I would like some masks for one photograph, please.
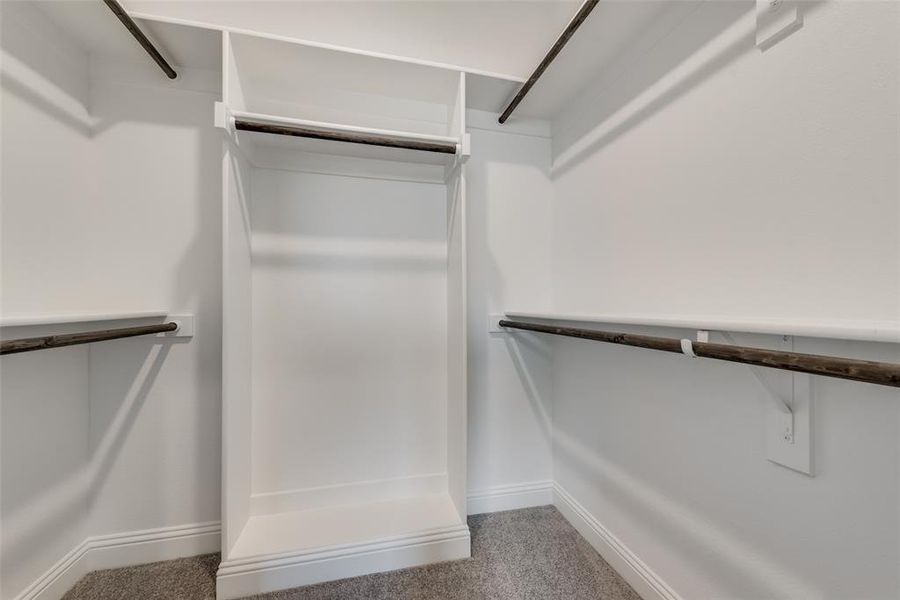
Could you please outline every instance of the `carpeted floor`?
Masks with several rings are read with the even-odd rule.
[[[553,600],[641,600],[627,584],[564,519],[553,506],[470,516],[473,555],[471,559],[354,578],[255,596],[253,600],[448,600]],[[214,554],[138,566],[90,573],[66,594],[63,600],[211,600],[215,598],[215,573],[220,556]]]

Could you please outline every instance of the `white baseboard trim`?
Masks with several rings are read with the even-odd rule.
[[[89,537],[66,555],[18,595],[13,600],[58,600],[87,573],[95,570],[124,567],[220,551],[220,522],[215,522],[202,523],[160,528]]]
[[[295,554],[221,563],[217,578],[217,598],[225,600],[251,594],[320,582],[338,577],[346,577],[468,557],[470,553],[470,539],[467,525],[432,532],[372,543]],[[100,569],[116,568],[214,552],[220,550],[220,522],[201,523],[90,537],[73,549],[18,595],[13,600],[58,600],[87,573]],[[645,600],[683,600],[680,596],[562,487],[551,480],[496,487],[468,495],[468,513],[475,514],[554,504],[564,517]]]
[[[312,509],[329,506],[352,504],[360,498],[365,498],[371,502],[384,501],[447,492],[447,474],[442,472],[414,476],[358,482],[345,484],[296,489],[274,492],[252,494],[250,501],[250,512],[251,516]]]
[[[560,512],[569,522],[630,585],[645,600],[683,600],[680,596],[654,572],[646,564],[564,489],[557,483],[553,483],[554,504]]]
[[[471,515],[554,504],[553,481],[548,480],[501,486],[473,492],[467,496],[467,513]]]
[[[470,537],[468,525],[457,525],[451,527],[357,544],[320,548],[302,552],[262,556],[221,562],[217,573],[216,592],[217,600],[226,600],[332,580],[464,558],[471,556]]]

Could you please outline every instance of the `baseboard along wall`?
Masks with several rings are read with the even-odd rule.
[[[87,573],[95,570],[117,568],[220,551],[220,522],[201,523],[90,537],[73,549],[18,595],[13,600],[58,600]],[[552,480],[546,480],[501,486],[473,492],[467,496],[467,507],[470,515],[549,505],[554,505],[566,519],[631,586],[646,600],[683,600],[680,596],[646,564],[568,492]],[[432,543],[438,540],[416,540],[410,546]],[[434,558],[441,559],[445,553],[439,551]],[[456,534],[445,537],[459,539]],[[278,565],[266,565],[277,570]],[[384,564],[395,569],[399,566]]]

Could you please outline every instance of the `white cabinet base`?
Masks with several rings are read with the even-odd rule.
[[[222,561],[217,574],[217,599],[223,600],[362,575],[470,557],[470,533],[467,525],[460,522],[455,508],[447,493],[431,496],[358,505],[250,517],[227,561]]]

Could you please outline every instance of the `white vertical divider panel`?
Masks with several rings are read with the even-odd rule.
[[[250,167],[231,139],[227,137],[223,144],[223,363],[222,514],[222,544],[223,558],[227,558],[249,517],[250,511],[251,481],[251,276],[250,227],[248,206]]]
[[[231,35],[228,31],[223,31],[222,40],[223,45],[222,60],[223,75],[222,79],[223,93],[222,92],[223,103],[231,110],[243,110],[245,107],[245,100],[243,90],[236,60],[234,47]]]
[[[463,156],[450,174],[447,183],[447,254],[448,368],[447,453],[448,489],[462,523],[466,523],[467,513],[466,499],[467,491],[467,377],[466,250],[465,165]],[[460,73],[458,95],[451,116],[451,135],[458,134],[462,143],[465,139],[465,73]]]
[[[460,72],[457,94],[450,108],[450,112],[448,120],[448,130],[447,135],[456,137],[457,135],[461,141],[466,134],[465,113],[466,83],[466,76],[465,72]]]
[[[447,424],[448,490],[461,519],[464,523],[467,514],[466,503],[467,383],[466,320],[465,183],[465,164],[460,164],[451,174],[447,184],[448,204],[447,286],[448,334],[448,391]]]

